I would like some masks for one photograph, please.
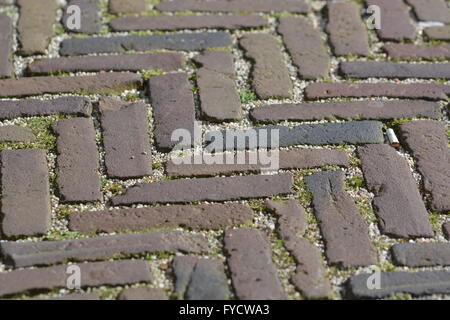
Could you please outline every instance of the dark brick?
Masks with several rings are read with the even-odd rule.
[[[98,0],[69,0],[66,7],[63,10],[62,23],[65,28],[67,32],[71,32],[91,34],[100,33],[101,21],[99,11]],[[74,5],[79,6],[81,13],[81,20],[80,29],[72,29],[68,28],[67,23],[67,19],[71,16],[67,12],[67,7]]]
[[[0,14],[0,77],[9,77],[13,75],[13,68],[12,49],[13,41],[12,43],[13,32],[13,28],[11,19],[5,14]]]
[[[435,40],[450,40],[450,25],[444,25],[446,26],[441,26],[429,27],[424,29],[424,35],[430,39]]]
[[[110,13],[114,14],[123,13],[141,13],[145,11],[146,9],[146,1],[144,0],[110,0],[109,3],[109,9]]]
[[[273,97],[290,98],[293,88],[293,86],[287,66],[285,65],[281,49],[276,39],[271,35],[259,33],[260,34],[247,34],[240,39],[240,44],[244,49],[247,58],[251,59],[254,63],[252,74],[253,79],[252,84],[257,95],[262,99],[269,99]]]
[[[353,54],[365,56],[369,55],[369,45],[368,36],[365,25],[362,20],[360,10],[361,8],[358,4],[350,2],[328,2],[328,23],[326,27],[326,31],[330,36],[330,42],[333,48],[334,53],[339,56]]]
[[[238,204],[215,204],[211,205],[188,205],[184,206],[180,205],[140,208],[120,209],[103,211],[83,212],[72,213],[69,217],[69,229],[75,231],[85,233],[99,233],[104,232],[109,233],[128,230],[133,231],[138,231],[146,229],[154,229],[183,227],[206,229],[217,229],[249,223],[252,219],[252,212],[250,208],[244,205]]]
[[[443,228],[443,232],[447,240],[450,240],[450,222],[446,222],[448,223],[444,223],[442,227]]]
[[[400,126],[401,136],[412,153],[416,161],[416,165],[423,178],[423,186],[425,190],[431,194],[430,204],[433,210],[438,211],[450,211],[450,151],[448,147],[448,137],[446,133],[446,123],[438,121],[424,121],[416,121],[405,123]]]
[[[230,29],[251,28],[255,28],[264,26],[268,23],[266,19],[258,15],[225,15],[221,16],[215,15],[209,15],[201,16],[193,15],[181,16],[146,16],[136,17],[130,16],[120,17],[111,21],[109,24],[111,28],[115,31],[151,30],[168,30],[191,29],[201,29],[205,28],[216,29]]]
[[[92,106],[90,102],[87,98],[77,97],[64,97],[51,100],[39,100],[35,99],[17,100],[12,100],[8,101],[4,100],[0,101],[0,119],[12,119],[18,117],[47,116],[48,115],[71,115],[90,116],[92,111]]]
[[[57,181],[60,198],[64,202],[86,202],[102,200],[102,194],[100,190],[99,157],[96,142],[96,134],[92,120],[87,118],[73,118],[71,119],[59,120],[53,124],[53,129],[57,135]]]
[[[53,0],[35,0],[31,1],[27,0],[17,0],[17,4],[20,9],[20,13],[17,27],[18,33],[18,39],[21,45],[20,53],[24,55],[45,54],[51,38],[53,34],[53,25],[56,18],[57,2]]]
[[[168,298],[166,294],[163,289],[149,288],[131,288],[123,290],[119,296],[119,300],[168,300]]]
[[[450,79],[450,63],[433,63],[425,64],[403,63],[388,62],[366,61],[355,61],[351,62],[341,62],[340,67],[345,76],[352,78],[369,78],[373,77],[392,78],[435,78]]]
[[[270,246],[268,242],[267,237],[262,231],[246,228],[225,231],[225,249],[228,254],[228,264],[230,271],[233,285],[237,297],[242,300],[276,300],[287,299],[278,278],[276,268],[272,261]]]
[[[320,223],[321,232],[323,236],[325,244],[325,252],[330,264],[341,265],[345,267],[364,266],[372,265],[376,263],[376,251],[369,238],[369,232],[368,228],[356,206],[350,196],[345,192],[344,185],[344,173],[341,171],[331,171],[327,172],[320,172],[304,178],[305,182],[313,197],[313,204],[316,217]]]
[[[19,236],[32,236],[46,233],[50,227],[50,217],[51,211],[50,207],[49,178],[48,169],[46,159],[46,151],[38,149],[22,149],[20,150],[3,150],[0,152],[1,162],[1,191],[2,234],[8,237]]]
[[[305,232],[306,228],[305,214],[304,210],[300,205],[297,200],[288,200],[280,202],[276,201],[268,200],[265,204],[268,209],[272,211],[277,215],[279,228],[278,228],[280,235],[284,241],[296,239],[299,234],[303,234]]]
[[[164,150],[171,150],[174,146],[178,145],[178,141],[172,141],[171,137],[175,130],[182,129],[187,130],[194,138],[195,114],[195,107],[192,86],[188,81],[188,77],[186,73],[177,73],[151,77],[148,83],[153,112],[154,122],[154,136],[157,148]],[[188,141],[185,146],[191,146],[193,141]]]
[[[242,117],[242,112],[240,98],[235,83],[236,79],[232,54],[225,51],[208,51],[194,58],[195,62],[201,65],[197,72],[197,84],[200,90],[200,95],[201,109],[204,117],[210,120],[221,122],[229,120],[240,120]]]
[[[441,266],[446,266],[450,265],[450,243],[402,243],[400,244],[395,244],[391,249],[393,259],[396,265],[412,267]]]
[[[113,261],[89,263],[78,264],[82,276],[80,277],[82,287],[107,285],[114,286],[138,283],[143,282],[150,282],[152,278],[146,261],[134,260],[125,260],[123,261]],[[60,287],[66,287],[69,274],[67,274],[68,265],[61,265],[51,267],[36,269],[30,269],[18,270],[5,273],[0,273],[0,281],[2,284],[0,291],[1,296],[13,294],[35,289],[46,290]]]
[[[36,77],[32,77],[13,79],[6,79],[0,80],[0,97],[9,97],[20,96],[39,95],[47,93],[73,93],[96,94],[109,94],[128,89],[133,89],[141,84],[141,76],[133,73],[101,73],[96,75],[76,76]]]
[[[180,53],[168,52],[163,53],[147,54],[129,54],[123,55],[101,56],[64,57],[56,58],[47,58],[33,61],[28,67],[27,71],[32,74],[41,74],[59,72],[92,71],[107,71],[111,70],[118,71],[162,70],[165,71],[172,71],[183,67],[185,62],[184,58]]]
[[[230,35],[225,32],[216,32],[212,33],[194,33],[172,34],[161,34],[145,36],[139,36],[135,35],[111,37],[75,38],[62,41],[60,51],[61,56],[89,54],[94,53],[123,53],[127,51],[143,51],[156,49],[179,50],[184,50],[188,51],[195,50],[204,50],[209,48],[230,46],[232,42]]]
[[[440,109],[440,105],[434,102],[420,101],[353,101],[351,102],[306,103],[295,104],[268,105],[256,108],[251,110],[250,115],[253,120],[257,122],[274,123],[286,120],[293,121],[305,120],[340,119],[386,119],[405,118],[420,117],[437,118],[441,117]]]
[[[273,12],[287,11],[297,13],[305,13],[309,11],[309,7],[305,0],[232,0],[228,1],[216,0],[163,0],[156,8],[163,11],[208,11],[231,12],[253,11],[260,12]]]
[[[427,1],[419,0],[406,0],[414,9],[414,11],[419,20],[426,21],[434,21],[446,23],[450,23],[450,9],[447,2],[444,0],[425,0]]]
[[[219,259],[202,259],[190,256],[178,256],[174,258],[173,267],[176,280],[175,285],[175,292],[177,293],[178,299],[193,300],[225,300],[229,299],[230,294],[223,264]]]
[[[392,43],[384,45],[384,50],[388,53],[389,57],[394,59],[413,58],[418,58],[431,60],[436,59],[446,59],[450,58],[450,45],[440,45],[436,46],[418,45],[409,43],[405,43],[399,44]]]
[[[417,31],[412,22],[408,8],[405,4],[403,0],[365,0],[367,6],[375,5],[379,6],[381,10],[380,14],[382,19],[380,27],[377,31],[378,37],[383,40],[394,40],[398,41],[403,40],[414,40]]]
[[[298,69],[299,76],[304,79],[316,79],[321,77],[325,77],[329,74],[330,62],[330,58],[326,47],[321,37],[319,30],[314,27],[307,18],[301,17],[282,17],[280,20],[280,24],[278,30],[282,36],[287,49],[291,56],[294,64]]]
[[[379,97],[428,99],[439,100],[445,100],[450,93],[450,86],[444,85],[425,83],[411,83],[407,84],[387,83],[312,83],[305,89],[305,94],[308,99],[317,99],[339,97]]]
[[[207,249],[207,239],[200,235],[195,235],[180,231],[161,231],[157,232],[136,234],[127,234],[72,240],[55,241],[33,242],[4,242],[0,244],[1,251],[6,263],[11,266],[18,267],[23,267],[35,265],[47,265],[68,260],[94,260],[111,258],[120,254],[125,255],[144,253],[171,252],[179,251],[186,252],[199,253]]]
[[[396,150],[388,145],[368,145],[358,148],[358,154],[361,160],[364,177],[368,187],[375,195],[373,202],[374,209],[376,214],[379,219],[379,225],[382,233],[392,237],[403,238],[432,237],[433,233],[428,220],[428,215],[415,181],[406,160],[399,155]]]
[[[152,174],[150,140],[148,134],[149,123],[147,117],[147,106],[143,103],[129,103],[111,98],[103,98],[99,104],[101,115],[100,119],[102,128],[103,139],[103,143],[105,150],[105,164],[108,176],[118,178],[129,178],[146,176]]]
[[[414,295],[449,294],[450,292],[450,272],[444,271],[422,271],[420,272],[385,272],[381,273],[381,289],[369,289],[367,283],[373,274],[360,274],[349,278],[345,285],[347,290],[346,295],[350,298],[356,298],[365,299],[370,298],[377,299],[385,297],[395,293],[408,293]]]
[[[8,125],[6,126],[0,126],[0,143],[7,142],[30,142],[35,140],[36,138],[32,131],[31,130],[27,128],[14,125]]]

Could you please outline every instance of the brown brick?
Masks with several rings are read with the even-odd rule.
[[[444,0],[406,0],[414,9],[414,11],[419,20],[426,21],[434,21],[446,23],[450,23],[450,9],[448,3]]]
[[[384,45],[384,50],[388,53],[389,57],[395,59],[414,58],[418,58],[431,60],[438,59],[446,59],[450,58],[450,45],[441,45],[435,46],[419,45],[407,43],[398,44],[392,43]]]
[[[113,14],[124,13],[141,13],[145,11],[146,9],[146,1],[144,0],[110,0],[109,3],[109,12]]]
[[[395,244],[391,249],[392,256],[395,264],[400,266],[417,267],[450,266],[450,244],[443,242],[441,243],[403,243]]]
[[[441,26],[429,27],[424,29],[424,34],[428,39],[437,40],[450,40],[450,25],[444,25],[446,26]]]
[[[99,9],[99,5],[97,0],[69,0],[66,7],[63,8],[63,12],[62,23],[67,32],[83,33],[90,34],[100,33],[101,21]],[[80,8],[81,20],[80,29],[72,29],[68,27],[67,22],[70,16],[67,12],[67,9],[71,6],[77,6]]]
[[[13,28],[11,19],[5,14],[0,14],[0,77],[9,77],[13,75],[13,68],[12,49],[13,41],[12,43],[13,32]]]
[[[442,227],[443,231],[444,234],[447,240],[450,240],[450,222],[445,222],[447,223],[444,223]]]
[[[119,300],[168,300],[167,294],[166,294],[164,290],[155,288],[131,288],[123,290],[119,296]]]
[[[281,238],[285,241],[292,239],[296,239],[300,235],[304,233],[306,229],[305,212],[303,208],[299,204],[298,200],[293,200],[277,201],[267,200],[265,204],[267,208],[275,213],[278,218],[278,231],[280,234]]]
[[[9,142],[30,142],[35,140],[36,138],[32,131],[29,129],[24,127],[13,125],[7,125],[5,126],[0,126],[0,143]]]

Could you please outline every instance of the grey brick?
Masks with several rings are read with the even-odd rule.
[[[155,288],[130,288],[123,290],[119,296],[119,300],[168,300],[168,298],[164,290]]]
[[[62,23],[65,28],[67,32],[71,32],[91,34],[100,33],[101,21],[98,2],[97,0],[69,0],[66,7],[63,10]],[[67,12],[67,8],[73,5],[80,7],[81,19],[80,29],[70,29],[67,24],[67,19],[71,16]]]
[[[393,259],[396,265],[412,267],[441,266],[446,266],[450,265],[450,243],[402,243],[400,244],[395,244],[391,249]]]
[[[146,9],[146,1],[144,0],[110,0],[109,3],[109,12],[113,14],[124,13],[141,13],[145,11]]]
[[[13,125],[9,125],[5,126],[1,126],[0,129],[0,143],[7,142],[31,142],[35,140],[36,138],[32,131],[29,129],[24,127]]]
[[[5,14],[0,14],[0,77],[9,77],[13,75],[13,69],[12,48],[13,44],[12,40],[13,34],[13,28],[11,19]]]
[[[391,58],[395,59],[416,58],[431,60],[438,59],[450,59],[450,45],[434,45],[436,46],[419,45],[408,43],[389,43],[391,44],[386,44],[383,48],[388,54]]]
[[[414,9],[414,11],[419,20],[426,21],[434,21],[446,23],[450,23],[450,9],[448,3],[444,0],[425,0],[427,1],[419,0],[406,0]]]
[[[437,40],[450,40],[450,25],[443,25],[445,26],[441,26],[429,27],[424,29],[424,34],[428,39]]]

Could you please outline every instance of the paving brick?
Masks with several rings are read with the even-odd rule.
[[[306,229],[305,212],[303,208],[299,204],[298,200],[293,200],[277,201],[267,200],[265,204],[267,208],[275,213],[278,218],[278,230],[281,236],[284,241],[297,238],[297,236],[304,233]]]
[[[380,15],[382,19],[380,26],[381,28],[377,30],[378,37],[383,40],[394,40],[398,41],[403,40],[412,40],[415,38],[417,30],[412,23],[409,10],[403,0],[365,0],[367,6],[376,5],[381,8]]]
[[[130,71],[153,70],[172,71],[183,67],[185,63],[184,57],[180,53],[168,52],[163,53],[147,54],[133,54],[106,56],[93,56],[71,57],[50,58],[35,60],[27,68],[28,73],[33,74],[42,74],[58,72],[93,71],[107,71],[111,70],[118,71]]]
[[[28,300],[56,300],[69,301],[76,300],[74,301],[94,300],[100,300],[100,298],[97,294],[89,293],[73,293],[69,294],[60,296],[44,297],[36,297],[29,299],[25,299]]]
[[[373,77],[392,78],[429,78],[450,79],[450,63],[431,63],[425,64],[403,63],[388,62],[366,61],[354,61],[352,62],[341,62],[340,67],[341,71],[345,76],[353,78],[369,78]]]
[[[450,45],[441,45],[433,46],[410,44],[411,43],[396,44],[392,43],[384,45],[384,50],[388,53],[389,57],[394,59],[413,58],[418,58],[431,60],[436,59],[446,59],[450,58]]]
[[[168,298],[164,290],[155,288],[131,288],[123,290],[119,296],[119,300],[168,300]]]
[[[175,291],[177,294],[178,299],[191,300],[228,300],[230,296],[227,279],[222,261],[215,259],[200,259],[196,257],[188,256],[176,256],[173,261],[173,268],[176,280],[175,283]]]
[[[328,76],[330,65],[330,57],[327,49],[321,37],[319,30],[315,28],[307,18],[301,17],[281,17],[278,30],[281,35],[294,64],[298,69],[299,76],[304,79],[315,79]]]
[[[150,282],[152,278],[146,261],[132,260],[126,260],[122,261],[115,261],[88,263],[79,264],[81,275],[80,280],[81,287],[94,286],[104,286],[108,285],[115,286],[145,282]],[[9,295],[35,289],[44,290],[66,287],[69,274],[67,272],[68,265],[60,265],[46,268],[18,270],[4,273],[0,273],[0,281],[2,284],[0,291],[1,296]]]
[[[416,160],[416,165],[423,178],[423,186],[425,190],[431,194],[430,204],[433,210],[446,212],[450,210],[450,150],[448,147],[448,137],[446,133],[446,123],[438,121],[412,121],[414,122],[404,123],[400,127],[401,136],[407,146]]]
[[[157,232],[136,234],[127,234],[72,240],[55,241],[33,242],[4,242],[0,244],[1,251],[6,264],[16,267],[23,267],[35,265],[47,265],[68,260],[90,260],[107,259],[120,254],[125,255],[144,253],[171,252],[181,251],[186,252],[199,253],[203,251],[207,248],[207,241],[202,235],[195,235],[180,231],[161,231]]]
[[[419,20],[426,21],[434,21],[446,23],[450,23],[450,9],[447,2],[444,0],[425,0],[427,1],[419,0],[407,0],[407,4],[408,3],[413,7],[415,14]]]
[[[450,243],[402,243],[400,244],[395,244],[391,249],[393,259],[396,265],[412,267],[439,266],[446,266],[450,265]]]
[[[433,237],[433,232],[428,220],[428,214],[417,186],[406,160],[399,155],[396,150],[388,145],[369,145],[358,148],[358,154],[361,160],[364,177],[369,190],[375,193],[375,197],[373,201],[373,206],[376,214],[379,220],[379,225],[382,233],[391,237],[402,238]]]
[[[46,151],[38,149],[22,149],[20,150],[3,150],[0,152],[1,172],[1,185],[2,197],[1,201],[2,225],[2,234],[7,237],[28,236],[33,236],[46,233],[50,227],[50,212],[49,178],[46,157]]]
[[[428,39],[437,40],[450,40],[450,25],[444,25],[446,26],[441,26],[429,27],[424,29],[424,34]]]
[[[320,227],[325,243],[325,253],[330,264],[339,265],[346,267],[363,266],[371,265],[376,263],[376,251],[369,238],[369,230],[356,206],[351,198],[346,192],[344,188],[344,172],[340,171],[319,172],[304,178],[307,187],[312,194],[314,211],[317,218],[320,223]]]
[[[109,3],[109,12],[113,14],[124,13],[141,13],[145,11],[146,9],[146,1],[144,0],[110,0]]]
[[[443,228],[443,232],[447,240],[450,240],[450,222],[446,222],[448,223],[444,223],[442,227]]]
[[[240,98],[236,86],[236,77],[234,67],[233,57],[231,53],[224,51],[208,51],[196,57],[193,60],[201,66],[197,71],[197,84],[199,87],[200,100],[202,113],[205,118],[211,121],[216,121],[221,122],[229,120],[240,120],[242,117],[242,111]]]
[[[31,142],[35,140],[36,138],[32,131],[31,130],[27,128],[14,125],[8,125],[4,126],[0,126],[0,143],[9,142]]]
[[[12,47],[13,43],[12,40],[13,32],[13,28],[11,19],[5,14],[0,14],[0,77],[9,77],[13,75]]]
[[[178,140],[172,141],[172,135],[175,130],[187,130],[194,138],[195,116],[195,107],[192,86],[189,82],[188,77],[186,73],[177,73],[151,77],[148,84],[151,102],[153,110],[154,126],[153,134],[157,148],[164,150],[170,150],[178,144]],[[191,146],[193,141],[185,142],[186,147]]]
[[[268,175],[264,176],[258,175],[217,178],[186,179],[180,180],[158,181],[160,182],[138,184],[130,188],[122,195],[114,197],[111,202],[115,205],[126,205],[136,203],[169,203],[203,201],[215,201],[238,200],[267,197],[292,193],[293,176],[289,173],[276,175]]]
[[[216,15],[207,15],[203,16],[193,15],[179,16],[144,16],[138,17],[130,16],[120,17],[113,20],[109,23],[110,27],[115,31],[157,30],[200,29],[207,28],[214,29],[228,29],[255,28],[265,26],[269,22],[265,18],[258,15],[224,15],[220,16]]]
[[[99,11],[98,0],[69,0],[66,7],[63,10],[62,24],[65,28],[67,32],[71,32],[91,34],[100,33],[101,21]],[[80,25],[80,29],[71,29],[67,23],[67,20],[72,16],[66,12],[68,8],[74,5],[80,7],[81,18]]]
[[[47,116],[48,115],[71,115],[90,116],[92,111],[92,106],[90,102],[87,98],[77,97],[63,97],[50,100],[27,99],[21,100],[9,100],[11,101],[4,100],[0,101],[0,119],[12,119],[18,117]]]
[[[268,157],[273,157],[271,161],[264,161],[257,152],[248,152],[244,153],[240,152],[234,155],[232,161],[227,162],[227,154],[221,154],[219,159],[221,164],[212,164],[206,165],[203,161],[202,155],[189,156],[182,159],[176,159],[184,162],[178,163],[173,160],[166,162],[166,171],[169,176],[179,177],[198,176],[208,176],[228,174],[242,172],[259,172],[265,170],[274,170],[273,166],[278,164],[273,162],[278,161],[279,169],[304,169],[328,166],[348,166],[348,156],[345,151],[321,149],[295,149],[293,150],[280,150],[277,159],[274,153],[264,154]],[[252,164],[251,160],[256,158],[256,162]]]
[[[242,37],[239,42],[245,51],[246,57],[254,62],[252,74],[252,84],[257,95],[262,99],[269,99],[273,97],[288,98],[292,95],[293,86],[287,66],[285,65],[281,49],[276,39],[271,35],[259,33],[261,34],[248,34]]]
[[[242,300],[276,300],[287,299],[278,278],[275,266],[272,261],[270,246],[268,242],[267,237],[262,231],[246,228],[240,229],[234,229],[225,231],[225,249],[228,254],[228,264],[231,275],[232,283],[237,297]]]
[[[121,209],[104,211],[82,212],[73,213],[69,217],[69,230],[85,233],[110,233],[120,231],[138,231],[146,229],[154,229],[183,227],[206,229],[217,229],[245,224],[252,220],[252,212],[250,208],[244,205],[238,204],[215,204],[211,205],[186,205],[160,206],[156,207]]]
[[[293,121],[308,120],[337,119],[385,119],[406,118],[419,117],[438,118],[441,116],[439,104],[434,102],[420,101],[364,101],[342,102],[316,103],[287,104],[273,105],[268,105],[255,108],[250,111],[250,115],[253,121],[268,123],[274,123],[286,120]]]
[[[27,0],[17,0],[17,4],[20,9],[20,13],[17,27],[18,33],[18,39],[21,45],[20,52],[23,55],[45,54],[50,41],[50,39],[53,34],[53,25],[56,19],[57,1],[53,0],[35,0],[31,1]]]
[[[77,38],[67,39],[61,42],[60,54],[63,56],[74,55],[79,55],[95,53],[123,53],[127,51],[142,51],[158,49],[177,50],[184,50],[188,51],[195,50],[204,50],[209,48],[230,46],[232,42],[230,35],[225,32],[215,32],[211,33],[194,33],[172,34],[161,34],[145,36],[130,35],[126,36],[107,37]]]
[[[311,83],[305,90],[306,99],[316,99],[340,97],[350,98],[351,97],[379,97],[402,98],[430,99],[435,100],[445,100],[450,93],[450,86],[444,85],[425,83],[410,83],[406,84],[388,83]]]
[[[414,295],[446,294],[450,293],[450,272],[444,271],[423,271],[419,272],[385,272],[381,273],[381,289],[372,289],[368,288],[367,283],[373,274],[362,274],[351,277],[346,283],[346,287],[347,291],[346,295],[350,298],[356,298],[363,299],[372,298],[374,299],[386,297],[395,293],[408,293]]]
[[[362,20],[360,10],[361,8],[358,4],[350,2],[328,2],[328,23],[326,27],[326,30],[330,37],[330,42],[332,46],[334,53],[339,56],[353,54],[367,56],[370,54],[369,49],[368,35],[366,29],[366,27]]]
[[[105,150],[105,164],[108,176],[118,178],[129,178],[146,176],[152,174],[150,141],[148,133],[149,124],[147,117],[147,106],[143,103],[129,103],[111,98],[104,98],[99,102],[99,107],[101,114],[100,120],[102,129],[103,143]]]
[[[297,13],[305,13],[309,11],[309,7],[305,0],[233,0],[229,1],[215,0],[163,0],[155,7],[159,10],[166,11],[208,11],[231,12],[253,11],[260,12],[273,12],[287,11]]]
[[[96,143],[96,134],[92,120],[87,118],[71,118],[73,119],[58,120],[53,125],[53,129],[57,136],[57,180],[59,195],[62,202],[89,202],[102,200],[102,194],[100,190],[99,159],[99,155]]]
[[[99,73],[101,74],[81,76],[31,77],[12,79],[6,79],[0,80],[0,97],[9,97],[22,96],[39,95],[47,93],[73,93],[96,94],[109,94],[129,89],[133,89],[141,84],[141,76],[133,73]]]

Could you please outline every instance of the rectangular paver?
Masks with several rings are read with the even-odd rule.
[[[12,51],[13,27],[11,18],[5,14],[0,14],[0,77],[9,77],[13,74]]]
[[[393,258],[396,265],[412,267],[441,266],[446,266],[450,265],[450,243],[402,243],[394,245],[391,249]]]
[[[100,32],[101,24],[101,18],[99,12],[99,4],[97,0],[69,0],[66,7],[63,10],[63,16],[61,21],[67,32],[71,32],[89,34],[94,34]],[[70,28],[67,23],[68,19],[73,18],[73,12],[72,15],[67,13],[67,9],[71,6],[78,6],[80,9],[81,18],[80,29]]]
[[[0,143],[7,142],[30,142],[35,141],[36,137],[33,133],[31,129],[24,127],[13,125],[7,125],[5,126],[0,126]]]
[[[450,25],[445,25],[443,26],[437,26],[429,27],[424,29],[424,34],[428,39],[437,40],[450,40]]]
[[[430,60],[439,59],[450,59],[450,45],[436,45],[432,46],[411,44],[409,43],[404,43],[400,44],[396,43],[389,43],[391,44],[386,44],[383,48],[391,58],[396,59],[403,59],[407,58],[424,59]]]
[[[446,23],[450,23],[450,10],[447,0],[407,0],[408,3],[413,7],[415,14],[420,20],[425,21],[429,21]]]

